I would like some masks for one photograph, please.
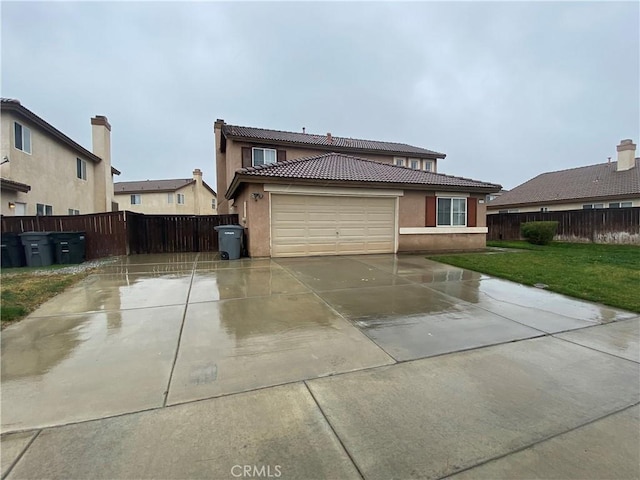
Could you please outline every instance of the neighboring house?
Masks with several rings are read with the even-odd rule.
[[[216,192],[210,188],[202,178],[202,171],[196,168],[193,172],[193,178],[183,179],[149,180],[144,181],[118,182],[114,184],[114,193],[121,210],[127,210],[147,214],[178,214],[201,215],[217,215],[217,199]]]
[[[507,213],[605,208],[640,207],[640,159],[635,157],[636,146],[630,139],[622,140],[617,147],[618,156],[616,161],[552,172],[544,173],[518,186],[487,204],[487,213]]]
[[[508,192],[508,190],[503,189],[498,192],[492,193],[487,195],[485,200],[487,201],[485,202],[489,202],[493,200]]]
[[[93,152],[87,150],[47,122],[26,108],[18,100],[2,98],[0,102],[1,120],[1,172],[2,215],[12,216],[33,215],[66,215],[96,213],[117,210],[117,205],[113,205],[113,175],[121,173],[111,166],[110,137],[111,126],[105,116],[91,117]]]
[[[501,190],[499,185],[435,173],[437,160],[444,158],[444,154],[404,144],[351,139],[230,126],[219,120],[215,124],[218,183],[218,191],[225,191],[225,212],[238,213],[241,223],[247,228],[248,252],[253,257],[270,256],[274,257],[376,253],[392,253],[400,251],[467,250],[484,248],[486,236],[485,199],[487,194]]]

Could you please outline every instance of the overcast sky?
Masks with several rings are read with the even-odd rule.
[[[2,1],[1,96],[19,99],[23,105],[87,148],[91,150],[90,116],[106,114],[112,126],[112,164],[123,172],[118,181],[190,177],[193,168],[203,169],[205,181],[215,188],[213,121],[219,117],[232,124],[313,133],[406,143],[446,153],[448,157],[439,163],[439,172],[499,183],[509,189],[542,172],[605,162],[608,156],[616,157],[616,144],[624,138],[640,139],[640,3],[452,3],[154,3],[13,3]]]

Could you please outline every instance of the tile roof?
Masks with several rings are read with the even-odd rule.
[[[379,151],[393,153],[426,156],[438,158],[445,158],[445,154],[422,148],[400,143],[366,140],[332,136],[330,142],[328,135],[323,135],[272,130],[223,124],[222,129],[223,134],[227,137],[243,138],[279,142],[290,144],[311,145],[330,149],[360,151]]]
[[[136,193],[159,192],[166,192],[175,191],[196,181],[192,178],[187,179],[177,179],[155,180],[121,182],[114,183],[114,191],[116,194],[121,193]]]
[[[616,172],[617,162],[606,163],[552,172],[543,173],[505,193],[489,203],[488,207],[520,205],[530,203],[554,203],[566,201],[603,197],[628,196],[640,196],[640,158],[635,158],[635,167],[625,171]]]
[[[288,179],[345,182],[368,182],[374,184],[389,184],[389,186],[401,186],[410,185],[417,186],[463,188],[478,190],[499,191],[500,185],[459,177],[417,170],[378,162],[338,153],[325,154],[261,166],[245,168],[238,170],[229,190],[228,195],[241,183],[241,177],[250,177],[279,178]]]

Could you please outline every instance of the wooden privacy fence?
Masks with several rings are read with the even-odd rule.
[[[487,240],[520,240],[520,223],[535,221],[558,221],[556,240],[572,242],[585,242],[623,244],[640,244],[640,207],[626,208],[594,209],[545,212],[509,213],[487,214],[487,223],[488,231]]]
[[[119,211],[86,215],[66,216],[1,217],[1,233],[20,233],[32,231],[49,231],[53,232],[68,231],[85,231],[86,259],[92,259],[110,256],[140,253],[172,253],[210,251],[218,251],[218,237],[214,227],[218,225],[238,224],[238,215],[191,216],[183,215],[146,215],[125,211]]]

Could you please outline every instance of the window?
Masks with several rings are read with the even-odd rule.
[[[625,208],[632,207],[632,202],[630,201],[626,201],[628,202],[617,202],[609,203],[609,208]]]
[[[216,208],[216,199],[214,198],[212,198],[211,203],[212,209],[215,210]]]
[[[548,207],[540,207],[540,212],[548,212]]]
[[[177,194],[177,203],[181,205],[185,204],[185,199],[184,194]]]
[[[394,160],[394,164],[397,166],[404,166],[405,164],[405,159],[401,157],[395,157]]]
[[[68,211],[68,215],[78,215],[80,214],[79,210],[75,209],[69,209]]]
[[[137,205],[141,204],[141,196],[138,194],[132,194],[130,197],[130,201],[131,205]]]
[[[277,155],[275,149],[257,148],[252,148],[253,158],[253,166],[265,165],[277,162],[276,161]]]
[[[79,158],[77,158],[77,178],[84,180],[88,179],[87,178],[86,169],[86,161],[83,160]]]
[[[167,201],[169,204],[173,204],[174,200],[174,194],[172,193],[168,193],[167,197]]]
[[[433,162],[428,160],[424,160],[424,171],[428,171],[429,172],[433,171]]]
[[[601,203],[597,203],[595,204],[583,204],[583,209],[595,209],[604,208],[604,205]]]
[[[14,123],[15,141],[15,148],[31,155],[31,134],[30,129],[24,126],[17,122]]]
[[[49,216],[53,214],[53,209],[51,205],[39,204],[40,203],[36,204],[36,214],[39,216]]]
[[[410,168],[416,170],[420,169],[420,160],[418,159],[409,159],[409,164]]]
[[[437,226],[466,226],[466,198],[445,198],[439,197],[437,200]]]

